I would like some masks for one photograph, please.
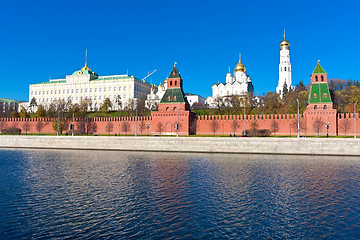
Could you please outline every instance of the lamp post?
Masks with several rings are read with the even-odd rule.
[[[291,130],[292,124],[290,122],[290,139],[291,137]]]
[[[179,107],[180,103],[178,103],[178,107],[177,111],[178,109],[177,116],[177,120],[176,127],[177,133],[176,137],[179,137]]]
[[[59,114],[59,108],[58,111],[58,118],[57,123],[58,121],[57,128],[57,136],[59,136],[59,121],[60,123],[59,117],[60,119]]]
[[[299,101],[300,100],[296,99],[297,103],[297,108],[298,106],[297,111],[298,111],[297,114],[297,138],[301,137],[299,135]]]
[[[330,127],[330,122],[325,122],[326,127],[327,131],[327,139],[329,137],[328,132],[328,131]]]
[[[356,138],[356,110],[357,100],[354,105],[354,138]]]
[[[148,137],[149,135],[149,133],[150,123],[146,123],[147,135]]]
[[[244,132],[243,134],[245,137],[246,133],[246,117],[245,113],[246,115],[245,110],[245,100],[244,103],[244,112],[243,116],[244,122]]]
[[[73,107],[73,116],[72,129],[72,136],[74,136],[74,105]]]
[[[138,123],[137,125],[138,119],[138,110],[136,107],[136,124],[135,137],[137,136],[137,131]]]

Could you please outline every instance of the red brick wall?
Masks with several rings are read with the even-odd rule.
[[[180,124],[179,131],[180,135],[188,135],[192,126],[196,131],[196,135],[213,135],[213,131],[211,125],[213,120],[217,122],[216,135],[228,135],[234,133],[232,125],[234,120],[238,122],[238,126],[235,132],[236,135],[242,135],[244,128],[244,123],[243,116],[197,116],[194,124],[190,123],[191,115],[189,111],[179,111],[179,120]],[[329,135],[346,135],[354,135],[354,117],[353,113],[347,114],[336,114],[336,110],[316,110],[311,111],[307,110],[300,118],[301,125],[306,126],[300,132],[301,135],[318,135],[313,126],[317,118],[321,118],[322,123],[330,122]],[[252,122],[256,122],[258,129],[271,129],[272,122],[277,121],[279,128],[275,135],[297,135],[297,115],[287,114],[283,115],[251,115],[247,116],[245,121],[247,130],[251,129]],[[163,122],[163,134],[176,134],[175,125],[177,121],[177,112],[153,112],[153,117],[138,117],[138,135],[141,135],[141,131],[143,135],[150,134],[159,134],[157,127],[158,122]],[[109,121],[113,124],[113,129],[109,134],[124,134],[122,126],[125,122],[129,124],[128,134],[135,135],[136,123],[135,117],[123,117],[121,118],[97,118],[91,119],[97,124],[97,130],[94,134],[108,134],[106,127]],[[21,129],[24,135],[25,129],[24,124],[28,121],[30,128],[27,133],[38,133],[36,126],[38,119],[2,118],[0,121],[0,128],[5,128],[16,127]],[[46,118],[40,120],[45,124],[40,133],[57,133],[52,127],[52,119]],[[356,115],[356,125],[357,134],[360,135],[360,121],[358,113]],[[320,135],[326,135],[326,129],[325,124],[321,127]],[[145,125],[149,125],[150,128],[141,130],[141,122]],[[75,119],[75,131],[77,128],[78,119]],[[69,123],[73,122],[70,118]]]
[[[244,130],[244,121],[243,116],[234,116],[197,116],[196,126],[197,134],[200,135],[213,135],[214,133],[212,123],[214,121],[218,122],[215,135],[227,135],[234,134],[234,121],[238,122],[238,126],[235,131],[235,135],[242,135]],[[252,123],[257,122],[257,129],[271,129],[272,123],[274,120],[278,125],[278,130],[275,135],[295,135],[297,130],[296,123],[297,125],[297,115],[286,114],[282,115],[250,115],[246,116],[245,122],[245,126],[248,131],[252,128]],[[303,118],[300,114],[300,120]]]

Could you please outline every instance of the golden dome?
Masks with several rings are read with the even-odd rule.
[[[89,70],[90,72],[90,68],[86,65],[88,64],[86,62],[85,65],[81,70],[83,71],[84,70]]]
[[[280,43],[280,47],[287,46],[288,46],[289,48],[290,44],[284,37],[284,40]]]
[[[246,70],[245,66],[242,64],[241,59],[239,59],[239,61],[237,65],[235,67],[235,72],[242,71],[240,72],[245,72]]]

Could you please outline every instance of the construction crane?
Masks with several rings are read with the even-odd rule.
[[[147,73],[149,74],[142,79],[140,80],[145,81],[145,79],[146,79],[158,70],[156,69],[150,73]]]

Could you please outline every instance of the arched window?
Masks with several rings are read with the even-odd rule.
[[[281,66],[281,70],[282,72],[282,68]]]
[[[286,71],[286,67],[284,67],[284,71]]]
[[[321,79],[321,81],[324,81],[324,78],[322,74]]]
[[[325,104],[323,109],[327,109],[327,104],[326,106]]]
[[[317,109],[317,105],[315,105],[314,107],[315,111]]]
[[[315,80],[317,83],[318,80],[318,76],[315,76]]]
[[[174,106],[173,111],[176,111],[177,109],[177,107],[175,107]]]
[[[170,86],[172,86],[172,81],[170,81]]]
[[[169,107],[168,108],[167,106],[166,111],[169,111]]]
[[[177,81],[175,79],[175,85],[174,83],[175,87],[177,85]]]

